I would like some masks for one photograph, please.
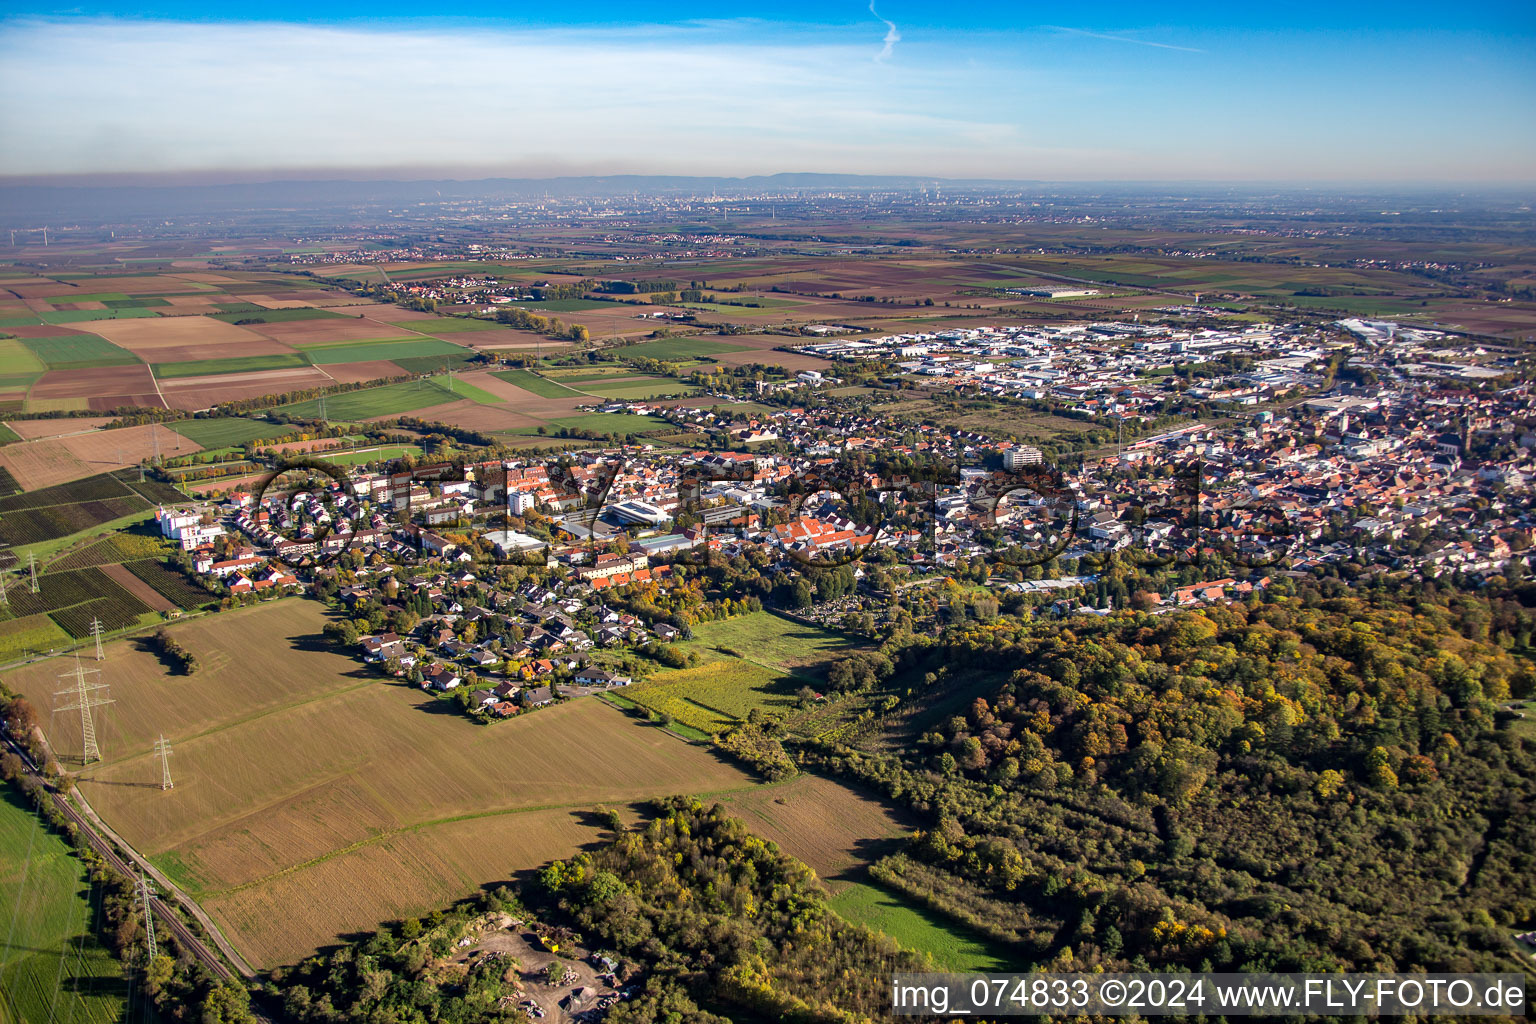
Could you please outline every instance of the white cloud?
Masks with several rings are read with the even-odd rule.
[[[880,62],[889,59],[893,54],[895,45],[902,38],[894,22],[880,16],[876,8],[875,0],[870,0],[868,7],[872,16],[881,21],[887,26],[887,32],[883,40],[883,48],[877,55],[875,59]]]
[[[956,161],[932,157],[981,135],[1006,141],[1014,129],[973,115],[949,116],[940,74],[874,66],[852,30],[811,35],[748,23],[699,25],[677,30],[380,30],[268,24],[197,24],[143,21],[39,21],[0,28],[0,174],[266,167],[516,166],[540,164],[705,173],[747,173],[782,169],[919,171],[890,164],[926,151],[934,173],[954,173]],[[778,41],[743,43],[754,35]],[[984,163],[1004,154],[978,154]]]

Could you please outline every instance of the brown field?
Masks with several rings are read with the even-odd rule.
[[[148,366],[138,365],[48,371],[34,383],[29,394],[29,402],[44,402],[60,399],[80,398],[86,400],[86,408],[103,411],[130,405],[163,407]]]
[[[915,826],[906,814],[888,806],[878,798],[860,792],[821,776],[803,775],[787,783],[727,795],[720,800],[734,816],[739,817],[753,833],[776,843],[786,852],[812,867],[831,890],[835,891],[873,859],[869,846],[906,834]]]
[[[166,362],[227,356],[245,356],[286,353],[288,349],[246,329],[204,316],[181,316],[166,318],[112,320],[91,322],[92,332],[150,362]]]
[[[544,398],[493,376],[491,371],[480,371],[462,375],[463,380],[496,396],[507,402],[511,410],[539,420],[550,419],[579,414],[577,406],[584,403],[589,404],[600,400],[582,395],[573,395],[568,398]]]
[[[260,371],[249,374],[231,375],[255,379],[230,382],[221,377],[206,377],[161,381],[160,386],[168,407],[188,411],[205,409],[226,401],[309,388],[330,383],[330,378],[312,368],[294,368],[290,370]]]
[[[158,451],[165,455],[186,455],[202,450],[200,445],[167,429],[149,425],[103,431],[97,430],[66,437],[20,442],[0,448],[0,462],[28,491],[134,465],[155,453],[158,438]]]
[[[589,698],[489,726],[478,726],[414,688],[382,680],[319,638],[325,612],[315,601],[289,599],[169,627],[202,664],[196,677],[168,676],[156,657],[129,641],[110,645],[103,676],[117,702],[97,720],[105,761],[81,772],[80,791],[120,834],[198,896],[236,946],[262,966],[292,961],[350,931],[372,928],[384,919],[421,913],[573,850],[594,835],[571,817],[600,803],[618,804],[674,792],[731,793],[756,787],[748,776],[710,754]],[[59,664],[45,662],[10,673],[7,682],[38,701],[56,689]],[[161,732],[174,744],[175,791],[161,792],[151,745]],[[58,718],[49,739],[66,762],[79,752],[79,725]]]
[[[295,321],[253,325],[250,329],[270,339],[289,345],[298,345],[391,338],[414,337],[412,333],[368,318],[355,316],[348,319],[328,319]]]
[[[343,383],[353,383],[403,375],[406,371],[389,360],[373,360],[352,363],[328,364],[324,367],[325,372],[337,381]]]
[[[51,325],[39,325],[35,326],[18,326],[5,329],[7,333],[11,333],[21,337],[33,338],[48,337],[58,337],[91,333],[67,327]]]
[[[120,564],[109,564],[101,567],[102,572],[110,577],[127,591],[154,611],[166,612],[175,610],[176,606]]]
[[[95,430],[112,420],[107,417],[83,417],[64,419],[23,419],[7,421],[6,425],[25,440],[34,440]]]

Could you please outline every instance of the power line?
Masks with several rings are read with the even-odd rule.
[[[110,698],[100,696],[96,692],[108,689],[104,683],[88,684],[85,677],[89,673],[99,674],[100,669],[87,669],[80,663],[77,654],[75,670],[59,675],[60,679],[75,677],[75,686],[71,689],[56,691],[55,697],[71,698],[73,702],[56,706],[55,711],[80,710],[83,739],[82,764],[101,760],[91,708],[115,702]]]

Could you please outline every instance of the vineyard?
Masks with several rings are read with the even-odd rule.
[[[0,611],[5,618],[24,618],[46,615],[74,639],[89,637],[91,620],[99,617],[105,631],[112,631],[136,625],[142,616],[153,611],[95,566],[83,569],[45,573],[38,577],[39,593],[34,593],[27,587],[13,585],[8,594],[8,605]]]
[[[127,570],[169,601],[181,608],[190,610],[214,600],[213,596],[207,591],[191,582],[185,575],[169,568],[163,563],[155,559],[138,559],[123,563]]]
[[[47,564],[50,570],[67,570],[119,563],[142,559],[163,557],[168,545],[154,537],[135,533],[117,532],[66,554]]]

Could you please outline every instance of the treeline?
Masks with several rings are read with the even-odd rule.
[[[522,308],[513,306],[503,308],[497,311],[496,318],[498,322],[516,329],[527,330],[543,334],[547,336],[578,342],[587,342],[591,334],[585,326],[577,324],[566,325],[557,317],[547,317],[532,313]]]
[[[185,675],[194,674],[198,668],[198,662],[194,654],[188,650],[165,629],[161,628],[154,633],[151,641],[156,652],[165,663]]]

